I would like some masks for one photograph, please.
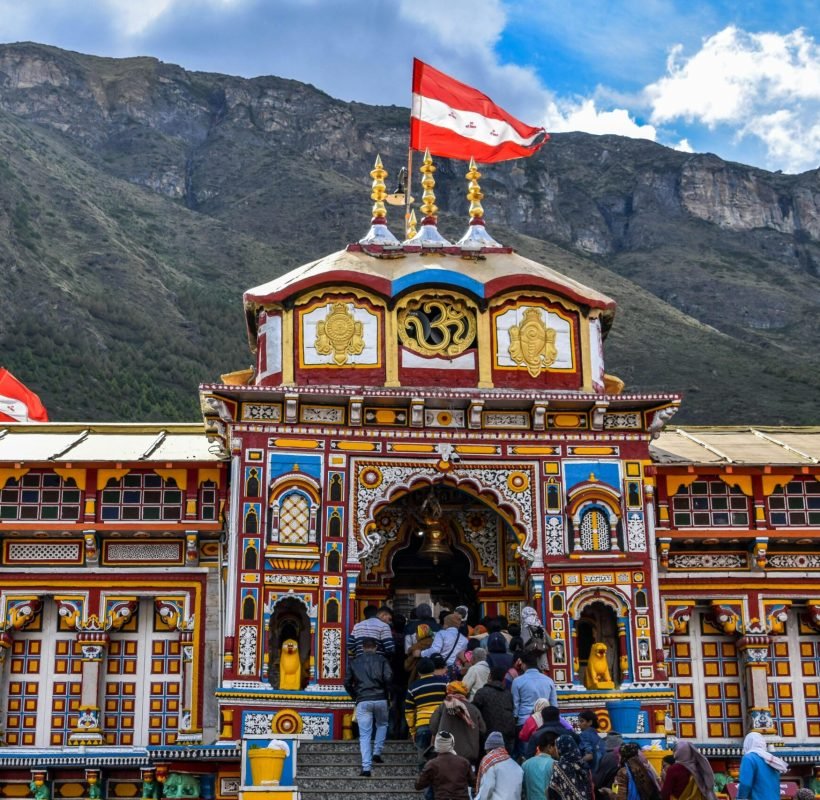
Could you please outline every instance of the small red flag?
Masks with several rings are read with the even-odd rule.
[[[485,95],[414,58],[413,79],[413,100],[411,114],[411,148],[422,151],[428,148],[433,155],[463,160],[474,158],[479,162],[489,163],[531,156],[550,138],[544,129],[527,125],[516,119],[494,103]]]
[[[24,423],[33,422],[48,422],[48,416],[45,408],[36,394],[31,391],[4,368],[0,367],[0,421]]]

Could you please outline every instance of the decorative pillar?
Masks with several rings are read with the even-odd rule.
[[[576,625],[574,620],[570,620],[571,629],[570,631],[572,654],[572,669],[573,683],[578,684],[582,683],[580,676],[580,664],[578,646],[578,641]]]
[[[235,739],[233,728],[234,718],[234,709],[229,707],[220,707],[220,727],[219,740],[231,740]]]
[[[177,739],[178,743],[190,744],[202,742],[202,730],[194,725],[193,713],[196,701],[193,688],[194,684],[194,656],[193,633],[187,629],[180,634],[181,652],[181,678],[182,700],[182,712],[180,718]]]
[[[750,726],[751,730],[763,733],[775,733],[775,726],[769,703],[767,678],[769,654],[769,637],[764,634],[747,634],[738,640],[738,648],[740,652],[745,675],[745,686]]]
[[[100,745],[104,743],[101,727],[101,719],[99,699],[100,693],[101,666],[109,640],[108,634],[99,632],[83,632],[78,637],[82,652],[82,683],[79,713],[75,727],[68,737],[68,745]]]
[[[622,617],[617,619],[618,635],[618,646],[619,664],[621,675],[621,684],[631,682],[629,667],[628,644],[627,639],[626,626],[629,619]]]
[[[198,533],[195,531],[186,531],[185,564],[189,567],[194,567],[199,565],[199,550]]]

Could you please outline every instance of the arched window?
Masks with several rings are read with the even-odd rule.
[[[564,613],[564,605],[563,596],[559,593],[555,593],[552,595],[551,606],[552,613],[559,614]]]
[[[256,604],[254,598],[251,596],[246,596],[242,605],[242,620],[253,620],[256,616]]]
[[[247,570],[256,570],[258,567],[258,551],[254,542],[250,542],[245,549],[244,558],[244,568]]]
[[[629,507],[641,507],[640,488],[639,483],[634,481],[629,481],[627,488],[627,502]]]
[[[326,622],[335,623],[339,621],[339,603],[334,597],[328,600],[326,605],[325,618]]]
[[[327,571],[330,573],[337,573],[341,572],[341,555],[339,550],[333,549],[327,554]]]
[[[250,534],[255,534],[259,532],[259,519],[256,510],[252,505],[247,510],[245,517],[245,521],[244,532]]]
[[[600,508],[591,508],[584,513],[581,519],[580,530],[580,541],[581,549],[585,551],[607,551],[611,549],[612,540],[609,522],[605,513]]]
[[[560,493],[558,485],[551,481],[547,486],[546,500],[547,508],[550,512],[560,511]]]
[[[330,502],[341,502],[343,498],[342,497],[343,490],[342,475],[339,473],[332,473],[330,479]]]
[[[647,594],[645,590],[641,589],[635,592],[635,607],[642,609],[648,607]]]
[[[279,541],[284,544],[307,544],[309,540],[310,506],[308,498],[302,493],[294,491],[284,496],[281,502],[279,516]]]
[[[334,511],[329,518],[328,535],[332,537],[341,537],[342,533],[342,523],[341,516],[338,511]]]
[[[248,470],[245,492],[246,496],[251,497],[258,497],[260,493],[259,471],[255,468],[252,468]]]

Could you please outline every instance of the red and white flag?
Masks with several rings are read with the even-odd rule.
[[[0,421],[24,423],[33,422],[48,422],[48,416],[45,408],[37,395],[29,389],[4,368],[0,367]]]
[[[414,58],[410,147],[423,152],[427,147],[433,155],[463,160],[474,158],[478,162],[489,163],[531,156],[550,138],[544,129],[527,125],[516,119],[494,103],[485,95]]]

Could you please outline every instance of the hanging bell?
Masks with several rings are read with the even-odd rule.
[[[438,565],[441,562],[447,561],[453,557],[453,553],[449,545],[447,534],[443,527],[439,524],[432,524],[426,529],[424,541],[419,550],[419,556],[431,560],[434,565]]]

